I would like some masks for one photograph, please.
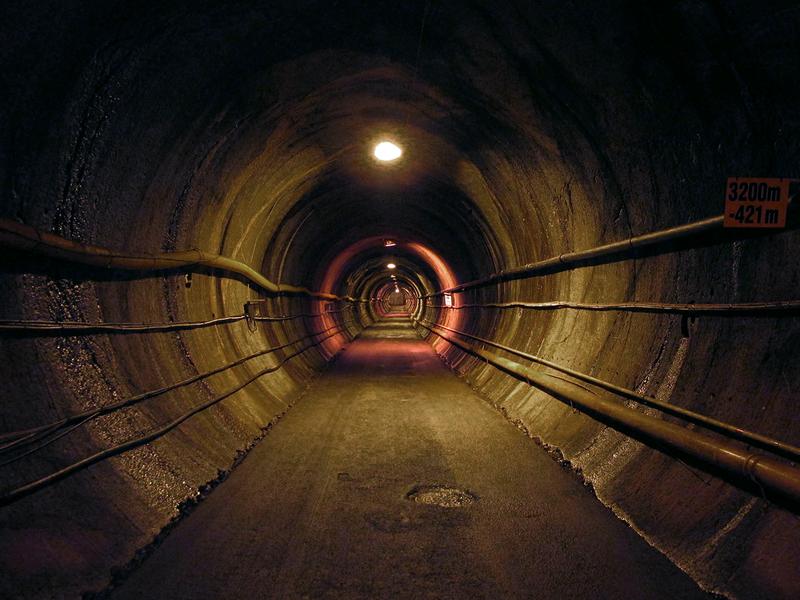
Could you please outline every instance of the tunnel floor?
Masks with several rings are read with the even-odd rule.
[[[417,337],[408,320],[394,318],[367,328],[341,355],[292,410],[225,481],[178,526],[151,555],[111,596],[115,598],[274,598],[367,597],[683,598],[708,597],[685,575],[596,500],[590,491],[481,399],[442,364],[430,345]]]

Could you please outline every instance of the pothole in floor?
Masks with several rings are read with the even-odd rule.
[[[421,504],[432,505],[448,508],[459,508],[471,505],[478,500],[477,495],[466,490],[450,486],[440,485],[416,485],[406,495],[407,499]]]

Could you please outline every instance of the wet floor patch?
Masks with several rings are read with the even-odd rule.
[[[417,485],[410,490],[406,495],[406,499],[422,504],[438,506],[446,508],[460,508],[468,506],[472,504],[478,500],[477,495],[466,490],[450,486],[442,485]]]

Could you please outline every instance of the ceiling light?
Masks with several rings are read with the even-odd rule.
[[[383,141],[376,145],[374,149],[374,156],[381,161],[394,161],[402,155],[402,150],[396,145],[391,142]]]
[[[389,239],[385,239],[384,242],[385,247],[391,247],[396,246],[396,242],[393,240]]]
[[[397,266],[393,263],[389,263],[386,265],[388,269],[395,269],[396,267]]]

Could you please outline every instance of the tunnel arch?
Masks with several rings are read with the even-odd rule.
[[[199,249],[231,257],[278,281],[360,300],[356,302],[264,293],[250,282],[214,269],[124,275],[7,253],[0,288],[5,319],[140,323],[198,321],[239,314],[254,300],[265,316],[312,315],[292,319],[148,334],[13,336],[3,340],[6,405],[0,415],[5,430],[26,429],[70,413],[173,383],[253,353],[335,327],[342,330],[153,445],[117,458],[3,510],[7,527],[33,518],[40,533],[60,514],[82,506],[50,531],[56,545],[76,532],[91,531],[98,550],[83,549],[79,577],[55,555],[42,555],[56,585],[94,586],[148,541],[202,487],[279,418],[332,356],[374,319],[382,239],[397,239],[405,278],[420,296],[417,317],[499,342],[797,444],[800,438],[792,397],[800,382],[790,366],[799,353],[797,319],[701,317],[691,326],[672,315],[605,311],[463,308],[520,301],[727,303],[794,300],[799,280],[796,228],[776,235],[710,239],[693,246],[500,282],[453,294],[453,308],[425,296],[492,273],[720,213],[722,181],[729,175],[797,176],[797,60],[797,17],[781,4],[681,2],[669,7],[639,7],[622,2],[589,8],[435,2],[420,36],[424,3],[356,5],[327,16],[318,3],[254,3],[253,7],[186,6],[177,2],[148,10],[125,3],[78,5],[47,2],[12,7],[3,27],[8,94],[2,105],[2,216],[69,239],[128,253]],[[580,468],[600,498],[706,587],[743,597],[759,589],[776,598],[797,592],[797,578],[773,575],[796,572],[792,515],[719,480],[703,484],[691,469],[599,424],[421,329],[445,359],[512,420]],[[2,477],[8,487],[40,476],[48,469],[154,427],[197,398],[209,399],[290,355],[281,350],[176,393],[173,403],[143,406],[136,415],[112,415]],[[406,151],[395,165],[376,165],[369,150],[384,135],[396,140]],[[41,593],[44,584],[22,573],[14,583]]]

